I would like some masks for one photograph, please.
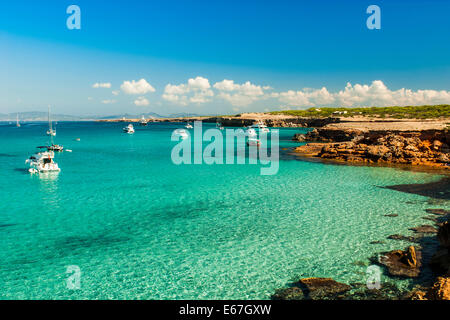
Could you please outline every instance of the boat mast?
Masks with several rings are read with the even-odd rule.
[[[49,132],[52,133],[52,125],[50,117],[50,104],[48,107],[48,120],[49,128]]]

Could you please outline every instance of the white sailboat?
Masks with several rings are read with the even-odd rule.
[[[141,126],[147,126],[148,122],[148,119],[147,121],[143,115],[139,123]]]
[[[50,106],[48,106],[48,117],[49,129],[47,131],[47,135],[54,136],[56,136],[56,129],[53,129],[52,127],[52,123],[50,117]]]
[[[16,127],[21,127],[19,120],[19,117],[17,112],[16,121]]]

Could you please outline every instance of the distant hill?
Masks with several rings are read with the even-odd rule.
[[[145,113],[137,115],[127,114],[123,114],[107,116],[77,116],[61,114],[51,114],[52,121],[85,121],[103,119],[116,119],[125,117],[126,118],[140,118],[144,115],[145,118],[152,118],[150,117],[159,118],[165,117],[155,113]],[[34,112],[19,112],[18,115],[20,121],[48,121],[48,113],[46,112],[32,111]],[[10,113],[8,114],[0,114],[0,121],[16,121],[17,113]]]
[[[153,112],[148,112],[150,113],[132,114],[127,113],[121,114],[111,115],[77,116],[61,114],[51,114],[52,121],[80,121],[99,120],[103,119],[105,120],[126,118],[129,119],[140,119],[143,115],[146,119],[157,118],[174,118],[189,117],[212,116],[210,115],[201,115],[194,113],[176,113],[164,116]],[[18,112],[20,122],[21,121],[48,121],[48,112],[33,111],[31,112]],[[16,121],[17,113],[1,114],[0,112],[0,121]]]
[[[19,112],[18,115],[20,121],[48,121],[48,112],[40,112],[36,111],[34,112]],[[53,121],[76,121],[89,120],[89,118],[85,117],[76,116],[60,114],[52,114],[51,116]],[[8,114],[0,114],[0,121],[15,121],[18,113],[10,113]]]

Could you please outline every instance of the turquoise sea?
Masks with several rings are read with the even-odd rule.
[[[170,157],[172,147],[177,143],[170,141],[171,132],[182,124],[161,123],[137,128],[134,135],[122,134],[123,123],[66,122],[58,124],[56,141],[74,152],[57,154],[55,158],[62,170],[59,174],[32,175],[27,172],[24,162],[38,145],[47,144],[46,123],[26,123],[20,128],[5,123],[0,126],[0,299],[269,299],[276,289],[302,277],[330,277],[346,283],[357,282],[365,283],[368,258],[381,251],[402,248],[409,243],[385,239],[390,234],[410,234],[409,227],[426,223],[424,209],[434,207],[426,197],[381,188],[390,185],[438,181],[441,176],[389,168],[344,166],[302,161],[282,151],[278,175],[260,176],[260,165],[174,165]],[[67,266],[77,265],[81,271],[80,290],[71,290],[66,286]],[[285,149],[297,145],[289,140],[304,129],[280,129],[280,146]],[[409,281],[394,280],[383,275],[382,282],[392,282],[400,286],[409,286]],[[385,244],[369,244],[377,240],[385,240]],[[399,214],[394,218],[384,215]]]

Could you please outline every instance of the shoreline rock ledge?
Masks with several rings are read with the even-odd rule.
[[[398,164],[432,166],[446,169],[450,169],[450,133],[448,129],[436,130],[438,129],[409,131],[389,130],[366,130],[338,128],[325,126],[304,134],[296,134],[292,140],[313,142],[296,148],[295,152],[306,157],[317,157],[330,160],[374,164]]]

